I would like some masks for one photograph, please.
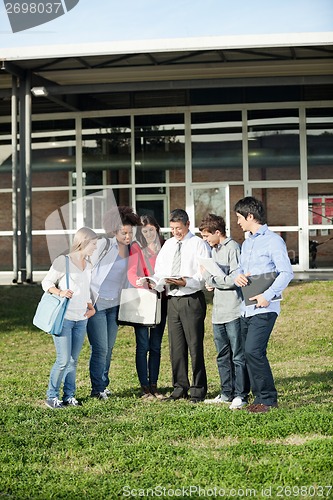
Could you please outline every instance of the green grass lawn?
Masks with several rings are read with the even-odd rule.
[[[135,367],[135,344],[133,330],[127,326],[119,329],[111,370],[113,396],[107,402],[91,399],[88,367],[89,345],[85,342],[79,361],[77,398],[83,403],[81,407],[56,411],[46,408],[44,401],[49,372],[55,358],[52,337],[32,327],[31,320],[41,292],[40,286],[24,286],[0,287],[0,403],[1,447],[0,498],[23,499],[104,499],[146,497],[174,498],[333,498],[333,442],[332,438],[333,382],[332,360],[333,348],[333,282],[328,282],[294,283],[285,291],[282,310],[269,344],[269,356],[279,393],[279,409],[266,414],[249,414],[245,411],[230,411],[228,407],[201,404],[191,405],[185,401],[170,403],[141,401]],[[212,337],[211,310],[209,305],[206,326],[205,348],[209,389],[208,396],[213,397],[220,391]],[[167,393],[172,389],[167,339],[164,335],[160,382],[161,391]]]

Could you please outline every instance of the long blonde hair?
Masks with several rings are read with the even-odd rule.
[[[90,228],[88,227],[81,227],[76,233],[74,237],[72,245],[70,251],[70,253],[74,253],[79,251],[83,251],[92,240],[97,239],[98,239],[98,235]]]

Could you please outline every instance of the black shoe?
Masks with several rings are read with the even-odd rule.
[[[188,399],[188,395],[187,392],[183,391],[182,393],[178,394],[173,392],[170,396],[164,398],[163,401],[174,401],[184,399]]]
[[[145,385],[141,385],[141,396],[150,395],[151,395],[150,388],[150,387]]]

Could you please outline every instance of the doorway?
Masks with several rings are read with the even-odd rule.
[[[156,194],[148,195],[136,195],[136,211],[139,216],[144,215],[150,215],[154,217],[162,229],[168,227],[168,213],[169,211],[167,195],[158,195]]]

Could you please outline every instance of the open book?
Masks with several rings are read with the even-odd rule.
[[[150,276],[142,277],[137,280],[143,285],[146,283],[150,284],[149,283],[153,284],[153,287],[156,291],[161,292],[163,291],[166,284],[167,284],[165,280],[172,280],[181,279],[181,276],[166,276],[161,278],[157,278]]]

